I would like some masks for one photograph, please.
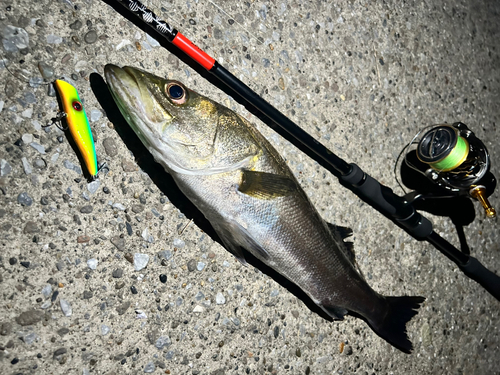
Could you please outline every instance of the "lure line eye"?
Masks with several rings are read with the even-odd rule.
[[[72,107],[77,111],[82,111],[83,107],[81,103],[79,101],[75,101],[72,103]]]
[[[187,99],[187,95],[186,91],[183,87],[176,83],[172,83],[166,86],[166,93],[174,104],[181,105],[185,103]]]

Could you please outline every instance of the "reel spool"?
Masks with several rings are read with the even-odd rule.
[[[496,212],[487,199],[493,192],[496,186],[496,178],[489,172],[490,166],[490,159],[489,154],[483,142],[475,136],[473,132],[463,123],[458,122],[451,125],[446,124],[428,126],[420,131],[406,147],[406,151],[401,171],[406,166],[424,176],[434,185],[439,188],[433,190],[433,198],[440,197],[453,197],[467,195],[478,200],[484,208],[487,216],[491,218],[496,217]],[[423,184],[416,184],[417,190]]]

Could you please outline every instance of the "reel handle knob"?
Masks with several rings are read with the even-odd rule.
[[[473,188],[469,191],[470,195],[481,203],[486,212],[486,216],[490,218],[495,218],[496,216],[496,212],[495,208],[492,207],[486,196],[486,190],[485,186],[480,185]]]

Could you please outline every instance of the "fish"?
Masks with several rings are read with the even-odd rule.
[[[207,217],[226,249],[245,265],[245,251],[249,253],[296,285],[333,320],[342,320],[347,313],[364,319],[375,333],[395,347],[408,354],[413,348],[406,331],[406,325],[418,311],[425,298],[416,296],[382,296],[369,286],[356,264],[352,243],[345,240],[353,234],[351,229],[329,223],[322,219],[280,154],[250,122],[230,109],[190,89],[179,81],[166,79],[133,67],[120,67],[108,63],[103,72],[112,96],[124,118],[154,158],[172,177],[182,192]]]

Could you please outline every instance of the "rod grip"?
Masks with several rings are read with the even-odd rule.
[[[432,223],[415,210],[414,207],[407,203],[405,199],[395,194],[392,190],[361,170],[361,168],[352,162],[350,172],[339,177],[341,184],[352,191],[359,197],[402,228],[417,240],[426,240],[432,231]]]
[[[469,257],[468,262],[464,265],[458,265],[464,273],[466,275],[477,282],[482,286],[492,295],[498,300],[500,301],[500,277],[482,265],[477,259],[473,257]]]

